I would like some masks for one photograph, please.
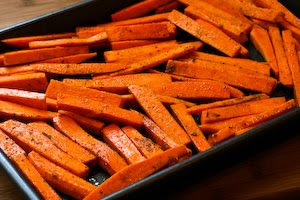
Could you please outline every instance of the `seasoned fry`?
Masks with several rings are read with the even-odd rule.
[[[117,125],[113,124],[112,124],[108,126],[107,126],[102,129],[102,134],[105,141],[114,149],[126,160],[128,164],[132,164],[146,160],[144,159],[146,158],[142,155],[134,144],[127,136]]]
[[[199,153],[205,151],[211,147],[209,143],[207,141],[201,130],[200,130],[198,126],[191,115],[188,113],[186,107],[182,104],[174,104],[176,105],[172,105],[171,108],[175,116],[178,120],[179,122],[188,134],[191,140]]]
[[[155,13],[160,14],[158,13],[163,13],[170,12],[175,9],[179,9],[182,5],[181,3],[175,0],[176,1],[173,1],[164,5],[161,6],[155,10]]]
[[[189,144],[191,141],[187,134],[179,125],[174,119],[168,111],[162,104],[152,91],[148,88],[134,85],[130,86],[129,85],[129,90],[135,97],[143,109],[147,114],[160,128],[166,132],[168,136],[172,138],[176,143],[181,144]]]
[[[119,171],[123,168],[127,166],[126,162],[113,150],[106,144],[92,137],[87,133],[73,120],[67,116],[61,115],[53,119],[54,124],[55,128],[59,130],[67,136],[72,140],[90,151],[96,156],[97,156],[99,165],[111,175]]]
[[[50,139],[56,146],[74,158],[89,166],[91,166],[95,165],[96,161],[96,157],[82,147],[65,136],[56,130],[46,123],[44,122],[32,122],[34,123],[30,123],[27,125],[39,131],[44,135]]]
[[[38,62],[36,63],[50,63],[73,64],[78,64],[89,59],[94,57],[97,56],[97,53],[87,53],[83,54],[79,54],[68,56],[66,56],[50,59]]]
[[[111,46],[112,50],[121,50],[125,49],[132,48],[136,47],[149,45],[162,42],[161,40],[130,40],[126,41],[121,41],[111,42]]]

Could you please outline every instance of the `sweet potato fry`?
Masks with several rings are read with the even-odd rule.
[[[183,157],[190,157],[191,151],[182,145],[183,146],[176,147],[154,156],[144,161],[131,165],[117,173],[108,179],[96,189],[89,194],[84,200],[88,200],[101,199],[128,186],[143,179],[159,170],[168,166],[171,164],[175,164],[180,159]]]
[[[198,152],[202,152],[205,151],[211,147],[209,143],[207,141],[201,130],[199,128],[197,124],[194,120],[192,116],[187,111],[186,107],[182,104],[174,104],[176,105],[171,105],[171,108],[176,118],[188,134],[190,138]]]
[[[56,130],[46,123],[44,122],[34,122],[27,125],[30,126],[30,127],[37,130],[47,137],[60,149],[74,158],[79,160],[81,162],[89,166],[94,166],[96,162],[96,157],[88,151],[62,134]]]
[[[101,32],[105,29],[104,28],[115,26],[122,26],[139,24],[143,24],[159,22],[168,21],[167,19],[168,13],[164,13],[162,14],[158,14],[147,16],[137,18],[126,20],[115,22],[111,22],[103,24],[100,24],[96,26],[86,27],[77,27],[76,29],[77,35],[81,35],[84,32]]]
[[[106,32],[103,32],[88,38],[68,38],[51,40],[37,41],[35,41],[29,42],[29,48],[47,48],[60,46],[64,47],[64,46],[68,47],[73,46],[81,46],[88,45],[86,46],[92,45],[90,46],[105,42],[107,39],[108,41],[108,36]]]
[[[163,152],[159,145],[155,144],[152,140],[145,137],[134,128],[130,126],[125,126],[127,127],[123,127],[122,130],[126,135],[134,144],[141,153],[141,154],[147,158],[153,157],[154,156]]]
[[[23,73],[33,73],[34,70],[32,66],[30,65],[18,65],[20,66],[15,66],[1,67],[0,70],[0,75],[1,75],[0,77],[4,75],[8,75],[20,73],[20,74]]]
[[[290,71],[287,58],[285,54],[282,40],[279,28],[274,26],[270,26],[272,27],[269,27],[269,32],[272,43],[275,53],[279,69],[279,80],[284,86],[291,87],[293,86],[291,71]]]
[[[300,99],[300,67],[296,49],[295,45],[295,41],[292,35],[292,32],[288,30],[286,30],[282,32],[283,45],[284,45],[285,52],[288,62],[290,71],[291,71],[293,83],[294,93],[294,98],[296,102],[296,103],[299,107]]]
[[[83,129],[90,133],[100,136],[101,134],[101,130],[104,126],[104,123],[94,119],[85,117],[72,112],[60,110],[58,112],[61,114],[65,115],[71,118],[77,122]]]
[[[48,98],[46,96],[46,99],[47,109],[51,111],[57,111],[58,110],[57,107],[57,100],[56,99]]]
[[[221,99],[225,99],[230,98],[230,92],[226,86],[225,84],[218,82],[214,81],[210,81],[200,80],[198,81],[176,82],[158,85],[153,87],[150,86],[150,87],[156,95],[157,94],[166,96],[175,97],[180,99],[195,100],[200,100]]]
[[[239,98],[230,99],[221,101],[213,102],[214,103],[203,104],[197,105],[187,109],[189,113],[194,114],[201,115],[202,111],[213,108],[223,107],[228,106],[230,106],[246,102],[251,101],[255,101],[269,98],[269,96],[265,94],[258,94],[254,95],[251,95]]]
[[[220,121],[233,118],[238,117],[256,114],[261,113],[267,110],[270,110],[279,105],[285,102],[285,98],[283,97],[278,97],[274,98],[264,99],[261,100],[246,102],[230,106],[223,107],[217,108],[213,108],[206,110],[203,111],[201,115],[201,122],[202,124]]]
[[[97,56],[97,53],[85,53],[83,54],[78,54],[69,56],[65,56],[41,61],[38,63],[60,63],[65,64],[63,63],[70,64],[77,64],[87,60],[93,57]]]
[[[295,102],[294,100],[290,100],[286,102],[262,113],[258,114],[246,119],[236,123],[236,124],[229,127],[227,127],[214,134],[210,136],[209,141],[214,145],[219,143],[235,135],[235,133],[246,128],[254,126],[270,120],[278,116],[287,112],[295,107]]]
[[[115,123],[119,123],[129,125],[136,127],[141,127],[143,119],[141,115],[132,111],[126,110],[110,104],[106,104],[99,101],[96,101],[92,99],[84,97],[83,98],[79,97],[75,98],[71,95],[67,95],[59,94],[58,97],[58,108],[64,110],[74,112],[78,114],[81,114],[88,117],[98,118],[98,119]]]
[[[33,150],[38,152],[53,162],[66,169],[78,176],[85,178],[88,174],[89,170],[88,167],[76,159],[67,154],[54,145],[51,140],[40,132],[23,123],[12,120],[10,120],[0,124],[0,128],[14,140],[19,145],[26,150]]]
[[[59,130],[67,136],[72,140],[87,149],[91,152],[96,156],[97,156],[99,165],[110,174],[113,174],[119,171],[123,168],[127,166],[126,162],[113,150],[107,145],[99,140],[92,137],[87,133],[72,119],[65,115],[61,115],[53,119],[54,124],[55,128]]]
[[[149,86],[159,84],[169,83],[172,81],[170,76],[166,74],[160,75],[162,74],[149,74],[143,73],[145,74],[138,74],[126,75],[108,78],[105,79],[95,80],[64,79],[63,82],[64,84],[80,87],[86,87],[105,91],[115,93],[121,94],[125,94],[128,93],[128,86],[134,84],[142,86]]]
[[[39,193],[42,197],[43,199],[48,200],[59,200],[61,199],[56,193],[45,181],[38,172],[31,164],[28,160],[27,160],[25,151],[22,149],[11,139],[4,133],[0,130],[0,148],[15,164],[21,171],[29,181]]]
[[[14,103],[0,100],[0,113],[2,118],[5,117],[9,117],[14,119],[18,119],[28,121],[39,121],[39,120],[43,121],[47,121],[51,120],[55,115],[56,117],[56,113],[50,112],[51,111],[42,110]]]
[[[300,28],[294,26],[290,24],[291,23],[284,21],[286,20],[284,20],[280,22],[280,24],[283,28],[287,30],[291,30],[293,34],[293,36],[299,40],[300,40]]]
[[[123,9],[111,15],[112,21],[119,21],[140,17],[162,6],[174,0],[147,0],[149,1],[144,1],[133,5]]]
[[[88,88],[69,85],[59,81],[53,80],[51,80],[48,87],[46,91],[46,97],[48,98],[57,99],[58,94],[61,93],[69,95],[85,97],[89,98],[105,103],[117,106],[122,106],[123,104],[123,99],[118,95],[93,89]]]
[[[220,30],[214,26],[200,19],[201,23],[199,21],[195,21],[183,14],[175,10],[169,14],[168,19],[173,23],[189,33],[199,39],[215,48],[228,55],[229,56],[234,57],[238,55],[240,51],[241,47],[241,45],[227,36],[227,35]]]
[[[84,46],[79,46],[81,47],[58,47],[41,49],[27,50],[22,50],[5,53],[3,55],[4,60],[4,65],[8,66],[29,63],[54,58],[71,55],[84,53],[88,53],[89,51],[88,47]]]
[[[202,52],[194,52],[186,57],[188,57],[188,59],[186,60],[187,59],[183,59],[183,61],[193,61],[195,59],[210,61],[224,64],[233,65],[238,67],[243,68],[257,72],[267,76],[270,76],[270,67],[268,63],[264,62],[259,62],[252,60],[249,59],[233,58],[221,56],[216,55]]]
[[[241,20],[218,8],[211,5],[207,2],[201,1],[197,1],[194,6],[190,6],[185,9],[185,14],[195,19],[199,19],[200,18],[211,23],[222,30],[223,31],[228,35],[238,42],[242,43],[247,42],[248,38],[246,34],[250,32],[251,26],[250,24],[245,23]]]
[[[145,160],[145,157],[142,155],[134,144],[127,136],[117,125],[113,124],[107,126],[102,129],[102,134],[105,141],[114,149],[126,160],[128,164],[133,164]]]
[[[37,170],[47,182],[57,190],[72,197],[76,199],[81,199],[88,195],[90,192],[96,189],[96,186],[95,186],[81,178],[77,176],[76,176],[60,167],[56,165],[40,155],[40,154],[34,151],[32,151],[28,156],[29,161],[32,163]]]
[[[249,116],[245,116],[233,118],[221,121],[220,121],[209,123],[202,124],[199,126],[201,131],[205,132],[203,133],[208,133],[210,134],[215,133],[222,129],[233,125],[240,121],[248,118],[253,116],[255,115],[247,115]]]
[[[269,8],[271,9],[280,11],[284,13],[284,18],[291,24],[296,27],[300,28],[300,19],[297,17],[290,11],[285,7],[278,1],[270,0],[255,0],[254,2],[258,5],[264,7]]]
[[[112,50],[121,50],[131,48],[142,46],[149,45],[157,43],[159,43],[162,41],[160,40],[128,40],[126,41],[121,41],[111,42],[111,46]]]
[[[168,136],[172,138],[176,143],[180,144],[184,144],[186,145],[190,143],[191,141],[187,134],[179,125],[174,119],[168,111],[159,100],[151,90],[145,87],[138,86],[134,85],[130,85],[132,86],[129,86],[129,90],[135,97],[143,109],[147,114],[162,130],[166,132]]]
[[[0,87],[23,90],[40,92],[41,91],[45,91],[47,87],[48,83],[45,73],[33,73],[29,72],[31,73],[23,73],[15,74],[7,76],[0,76]]]
[[[123,63],[121,62],[126,62],[129,60],[134,59],[134,61],[146,58],[153,54],[161,52],[162,50],[169,49],[179,46],[176,40],[169,40],[171,41],[160,42],[162,43],[153,44],[137,47],[121,50],[108,51],[104,52],[104,57],[106,62],[118,62]],[[143,58],[138,58],[141,57]]]
[[[261,53],[265,60],[269,62],[271,69],[276,78],[277,77],[279,76],[279,69],[275,54],[275,53],[271,40],[267,31],[261,27],[255,26],[252,30],[250,34],[250,37],[252,42],[257,50]]]
[[[45,94],[41,93],[25,91],[21,90],[11,89],[4,88],[0,88],[0,99],[3,100],[32,107],[45,110],[47,107],[46,101],[45,98]]]
[[[60,33],[56,34],[43,35],[35,36],[27,36],[25,37],[11,38],[0,41],[2,42],[9,45],[17,47],[28,47],[29,42],[36,41],[48,40],[55,39],[68,38],[76,36],[76,34],[74,33]]]
[[[231,5],[237,8],[237,10],[239,10],[245,15],[254,18],[272,22],[278,22],[282,20],[284,16],[284,13],[279,10],[270,9],[258,7],[250,1],[246,0],[232,0],[229,2],[227,2]]]
[[[185,43],[178,45],[178,47],[169,50],[158,54],[148,58],[132,64],[128,65],[128,68],[124,70],[110,74],[111,76],[124,75],[129,74],[142,72],[165,63],[169,60],[178,58],[186,55],[192,52],[196,49],[194,43]]]
[[[175,0],[176,1],[173,1],[164,5],[161,6],[155,10],[156,15],[157,14],[170,12],[175,9],[177,10],[177,9],[181,8],[182,4],[179,2]]]
[[[193,78],[205,79],[209,79],[223,82],[232,86],[265,93],[270,94],[277,85],[277,81],[270,77],[259,75],[251,75],[247,73],[244,73],[236,71],[232,72],[227,70],[209,66],[204,66],[197,64],[188,63],[177,61],[173,61],[169,60],[167,67],[166,72],[177,75],[180,75]]]

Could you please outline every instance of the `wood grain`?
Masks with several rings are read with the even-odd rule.
[[[217,200],[221,199],[226,200],[263,200],[300,199],[300,136],[256,155],[232,167],[225,169],[210,177],[203,180],[200,180],[193,185],[183,188],[177,192],[173,191],[172,194],[165,194],[165,199],[188,199]],[[47,13],[78,2],[80,0],[0,0],[0,28],[6,27],[13,24]],[[2,169],[0,169],[0,200],[23,200],[24,198],[14,184],[10,180]]]

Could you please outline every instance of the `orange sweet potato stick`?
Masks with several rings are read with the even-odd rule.
[[[241,48],[240,44],[233,40],[220,30],[214,26],[203,20],[194,21],[194,20],[179,12],[175,10],[169,14],[169,15],[168,19],[173,23],[189,33],[204,42],[210,45],[215,48],[231,57],[236,57],[239,53]]]
[[[60,167],[43,157],[38,153],[34,151],[32,151],[28,156],[29,161],[32,163],[37,170],[47,182],[57,190],[72,197],[76,199],[81,199],[88,195],[90,192],[96,189],[96,186],[95,186],[81,178],[77,176],[76,176]]]
[[[114,149],[126,160],[128,164],[133,164],[145,160],[145,157],[142,155],[134,144],[127,136],[117,125],[113,124],[107,126],[102,129],[102,134],[105,141]]]
[[[228,106],[230,106],[246,102],[250,101],[254,101],[258,100],[267,99],[269,98],[269,96],[265,94],[254,94],[256,95],[251,95],[239,98],[230,99],[221,101],[217,101],[212,103],[204,104],[197,105],[187,109],[189,113],[194,114],[201,115],[202,111],[213,108],[223,107]]]
[[[74,33],[60,33],[56,34],[43,35],[35,36],[27,36],[25,37],[11,38],[0,41],[2,42],[9,45],[17,47],[28,47],[29,42],[36,41],[48,40],[55,39],[68,38],[76,36],[76,34]]]
[[[44,63],[40,64],[30,64],[34,70],[35,71],[45,72],[50,73],[61,75],[80,75],[95,74],[99,74],[115,72],[125,69],[125,67],[121,65],[117,64],[103,63],[92,63],[72,64],[67,64],[47,63]]]
[[[85,178],[89,172],[89,168],[85,165],[76,159],[67,154],[54,145],[51,140],[40,132],[23,123],[12,120],[10,120],[0,124],[0,128],[14,140],[19,145],[23,148],[27,150],[33,150],[38,152],[53,162],[68,170],[78,176]]]
[[[205,151],[211,147],[209,143],[207,141],[201,130],[199,128],[197,124],[193,118],[187,111],[186,107],[182,104],[174,104],[176,105],[171,105],[171,108],[175,116],[181,125],[185,130],[188,134],[191,140],[199,153]]]
[[[97,53],[86,53],[82,54],[78,54],[69,56],[65,56],[41,61],[38,63],[58,63],[77,64],[87,60],[96,56],[97,56]]]
[[[4,87],[6,88],[23,90],[34,91],[38,92],[46,90],[48,83],[45,73],[28,73],[20,74],[22,73],[18,74],[14,74],[9,76],[0,76],[0,87]]]
[[[270,38],[271,38],[277,61],[279,69],[279,80],[284,86],[291,87],[293,86],[292,79],[291,71],[290,71],[286,55],[285,54],[282,40],[279,28],[275,26],[270,26],[269,29]]]
[[[210,61],[220,63],[231,65],[232,65],[250,70],[260,73],[264,75],[270,76],[270,67],[268,63],[264,62],[259,62],[252,60],[249,59],[233,58],[222,56],[201,52],[195,52],[188,56],[189,60],[197,59],[202,60]]]
[[[233,0],[227,3],[237,8],[237,10],[239,10],[245,15],[254,18],[272,22],[277,22],[282,20],[284,16],[284,13],[279,10],[270,9],[258,7],[250,1],[246,0]]]
[[[164,150],[165,150],[179,146],[179,145],[170,138],[158,125],[149,118],[147,116],[143,116],[143,127],[148,134],[153,140],[156,143]]]
[[[161,6],[155,10],[155,13],[159,14],[162,13],[170,12],[175,9],[179,9],[182,5],[181,3],[175,0],[176,1],[173,1],[164,5]]]
[[[169,40],[171,41],[160,42],[162,43],[153,44],[137,47],[121,50],[108,51],[104,52],[104,57],[106,62],[123,62],[128,60],[128,57],[130,57],[130,60],[136,57],[138,57],[134,60],[137,60],[139,56],[140,57],[144,57],[140,59],[142,59],[147,57],[152,54],[158,53],[163,50],[173,48],[178,46],[178,44],[176,40]]]
[[[216,133],[212,135],[211,135],[209,139],[212,144],[217,144],[235,135],[235,133],[246,128],[254,126],[262,123],[272,119],[287,112],[295,107],[295,102],[294,100],[290,100],[286,102],[280,105],[279,105],[272,109],[256,115],[241,121],[232,126],[223,129]]]
[[[72,119],[65,115],[61,115],[53,119],[54,124],[55,128],[59,130],[67,136],[72,140],[87,149],[91,152],[96,156],[97,156],[99,165],[111,175],[119,171],[123,168],[127,166],[126,162],[122,158],[120,155],[113,150],[106,144],[92,137],[87,133]]]
[[[133,84],[138,85],[145,86],[149,86],[159,84],[169,83],[172,81],[170,76],[167,74],[155,74],[145,73],[143,74],[136,74],[119,76],[96,80],[70,79],[65,79],[64,78],[63,83],[74,86],[85,87],[96,89],[109,92],[121,94],[128,94],[128,86]]]
[[[104,28],[115,26],[121,26],[139,24],[143,24],[159,22],[168,21],[167,19],[168,13],[164,13],[162,14],[156,14],[148,16],[141,17],[132,19],[115,22],[111,22],[103,24],[100,24],[96,26],[86,27],[78,27],[77,26],[76,31],[78,35],[82,34],[79,32],[88,32],[90,31],[99,32],[103,31],[103,27]]]
[[[162,6],[174,0],[147,0],[133,5],[119,11],[111,15],[112,21],[119,21],[140,17]]]
[[[209,79],[223,82],[229,85],[250,90],[261,92],[265,93],[270,94],[277,85],[277,81],[270,77],[259,75],[249,75],[251,74],[236,71],[232,72],[227,70],[214,67],[208,65],[203,67],[202,65],[170,60],[167,65],[166,72],[177,75],[180,75],[193,78],[205,79]]]
[[[68,38],[51,40],[37,41],[35,41],[29,42],[29,48],[47,48],[61,46],[67,46],[65,47],[74,46],[81,46],[88,45],[86,46],[92,45],[90,46],[97,44],[102,43],[108,40],[108,36],[106,32],[101,32],[103,33],[100,33],[91,37],[82,39],[83,38]]]
[[[285,98],[283,97],[275,97],[277,98],[272,98],[254,101],[246,102],[230,106],[223,107],[217,108],[213,108],[203,111],[201,115],[201,120],[202,124],[207,123],[215,122],[233,118],[238,117],[256,114],[264,112],[264,111],[272,109],[277,106],[285,102]]]
[[[240,121],[248,118],[253,116],[255,115],[247,115],[249,116],[245,116],[233,118],[221,121],[220,121],[209,123],[202,124],[199,126],[201,131],[205,132],[203,133],[208,133],[210,134],[215,133],[222,129],[233,125]]]
[[[111,42],[111,46],[112,50],[120,50],[136,47],[148,45],[152,44],[159,43],[162,41],[160,40],[129,40],[125,41],[121,41]]]
[[[254,125],[254,126],[243,129],[236,132],[235,133],[236,136],[241,135],[255,128],[259,125],[260,125],[259,123],[258,125]]]
[[[123,127],[122,130],[126,135],[134,144],[141,153],[141,154],[147,158],[153,157],[154,156],[163,152],[159,145],[155,144],[152,140],[145,137],[134,128],[130,126],[125,126],[127,127]]]
[[[94,166],[96,162],[96,157],[88,151],[82,147],[65,136],[61,133],[57,131],[45,122],[32,122],[34,123],[29,123],[28,126],[39,131],[44,135],[50,139],[57,147],[74,158],[79,160],[81,162],[89,166]]]
[[[75,113],[67,111],[59,110],[58,112],[61,114],[65,115],[71,118],[77,122],[83,129],[90,133],[100,136],[101,134],[101,130],[104,126],[104,123],[100,121],[90,118],[85,117],[81,115],[79,115]]]
[[[290,71],[291,71],[294,89],[294,98],[296,102],[296,103],[299,107],[300,99],[300,67],[296,49],[295,45],[295,41],[292,35],[292,32],[288,30],[282,32],[283,43],[285,51],[289,66]]]
[[[1,75],[0,77],[4,75],[8,75],[20,73],[20,74],[23,73],[33,73],[34,70],[31,65],[17,65],[19,66],[15,66],[1,67],[0,70],[0,75]]]
[[[278,1],[270,0],[255,0],[254,2],[260,6],[269,8],[271,9],[280,11],[284,13],[284,18],[291,24],[296,27],[300,28],[300,19],[297,17],[290,11]]]
[[[248,38],[246,34],[250,31],[251,25],[245,23],[241,20],[218,8],[213,6],[206,2],[201,1],[197,1],[196,5],[194,6],[190,6],[188,7],[184,10],[185,14],[195,19],[201,19],[209,22],[219,28],[229,36],[235,40],[240,43],[245,43],[248,39]]]
[[[21,171],[29,181],[39,193],[42,197],[43,199],[48,200],[60,200],[61,198],[56,193],[45,181],[31,163],[27,160],[25,151],[19,147],[16,143],[0,130],[0,148],[15,164]]]
[[[191,151],[184,146],[178,146],[180,147],[173,148],[162,153],[154,156],[144,161],[131,165],[117,173],[104,182],[103,184],[93,191],[86,197],[83,199],[86,200],[102,199],[105,197],[126,187],[141,180],[150,175],[170,165],[170,164],[174,164],[179,161],[182,157],[190,157]]]
[[[200,80],[199,81],[177,82],[168,83],[153,87],[150,86],[150,87],[156,95],[157,94],[166,96],[175,97],[180,99],[197,100],[221,99],[226,99],[230,98],[230,92],[226,85],[222,83],[214,81],[210,81]],[[188,90],[186,89],[189,88]]]
[[[51,80],[47,88],[46,93],[46,97],[48,98],[57,99],[58,94],[60,93],[77,96],[86,97],[105,103],[106,103],[117,106],[122,106],[123,104],[123,99],[118,95],[93,89],[88,88],[69,85],[59,81],[53,80]]]
[[[6,117],[23,120],[28,121],[35,121],[39,120],[43,121],[47,121],[51,120],[55,115],[56,117],[56,113],[50,112],[51,111],[42,110],[14,103],[0,100],[0,113],[2,117]]]
[[[152,68],[168,62],[168,60],[175,59],[186,55],[192,52],[196,49],[195,45],[192,43],[184,43],[182,44],[181,44],[177,47],[172,49],[158,54],[135,63],[128,65],[126,69],[118,72],[112,73],[109,75],[113,76],[129,74],[138,73]]]
[[[176,33],[176,28],[172,23],[168,22],[156,22],[154,23],[141,24],[137,24],[122,26],[115,26],[105,27],[87,31],[79,32],[77,33],[80,38],[88,38],[93,36],[102,32],[107,32],[109,41],[111,42],[118,41],[130,40],[153,39],[171,39],[175,37]]]
[[[145,87],[138,86],[134,85],[130,86],[129,85],[129,90],[135,97],[143,109],[147,114],[162,130],[166,132],[168,136],[178,144],[189,144],[191,141],[187,134],[179,125],[174,119],[168,111],[159,100],[151,90]]]
[[[11,89],[4,88],[0,88],[0,99],[3,100],[32,107],[45,110],[47,107],[46,101],[45,98],[45,94],[41,93],[25,91],[21,90]]]
[[[252,42],[257,50],[261,53],[265,60],[269,62],[271,69],[276,78],[277,77],[279,76],[279,69],[275,54],[275,52],[270,38],[268,32],[264,29],[257,26],[255,26],[252,30],[250,34],[250,37]]]
[[[62,94],[58,96],[58,108],[60,109],[69,111],[89,117],[97,118],[101,120],[129,125],[136,127],[140,127],[142,124],[142,117],[139,113],[135,113],[132,111],[126,110],[110,104],[106,104],[89,98],[82,97],[78,97],[74,98],[74,96],[70,95],[64,95]]]
[[[22,50],[5,53],[3,55],[4,61],[5,66],[14,65],[29,63],[54,58],[71,55],[83,53],[88,53],[89,51],[88,47],[84,46],[79,46],[81,47],[58,47],[41,49],[27,50]]]

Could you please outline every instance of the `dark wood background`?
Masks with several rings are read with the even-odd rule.
[[[290,199],[293,200],[300,199],[300,135],[283,143],[275,146],[265,151],[258,153],[236,165],[223,170],[212,176],[198,182],[191,186],[186,187],[169,195],[167,199],[188,199],[217,200],[221,199],[226,200],[256,200],[260,199],[267,200],[286,200]],[[38,16],[42,15],[69,5],[79,2],[79,0],[0,0],[0,29],[19,22]],[[0,200],[20,200],[24,199],[17,188],[9,179],[3,170],[0,168]]]

